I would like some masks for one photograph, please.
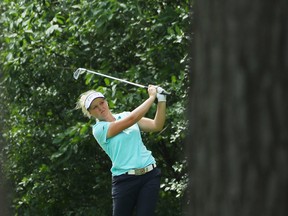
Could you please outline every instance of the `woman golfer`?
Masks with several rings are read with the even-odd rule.
[[[77,108],[81,108],[85,116],[96,118],[96,123],[93,127],[93,135],[99,144],[111,159],[112,163],[112,188],[113,210],[113,216],[131,216],[136,207],[137,216],[152,216],[156,207],[160,185],[160,179],[161,173],[160,169],[156,167],[156,162],[150,150],[149,152],[142,141],[140,130],[146,132],[154,132],[162,130],[165,121],[166,101],[166,95],[157,93],[157,87],[149,84],[148,91],[149,97],[144,102],[131,112],[124,112],[117,114],[112,114],[110,110],[103,94],[92,90],[82,94],[77,104]],[[158,99],[157,108],[154,119],[144,117],[154,102],[156,98]]]

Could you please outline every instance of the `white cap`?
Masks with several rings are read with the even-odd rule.
[[[102,93],[98,92],[93,92],[89,94],[86,98],[84,104],[84,105],[87,110],[90,106],[93,100],[97,98],[104,98],[104,95]]]

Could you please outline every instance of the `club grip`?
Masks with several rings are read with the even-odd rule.
[[[158,86],[157,89],[157,93],[167,95],[171,94],[170,93],[166,91],[161,87]]]

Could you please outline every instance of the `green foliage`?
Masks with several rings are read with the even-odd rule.
[[[106,94],[110,106],[115,112],[134,109],[147,95],[145,89],[140,89],[115,81],[87,74],[74,81],[72,74],[78,67],[82,67],[99,71],[117,77],[144,84],[158,84],[173,93],[168,99],[167,127],[159,134],[143,134],[143,139],[156,158],[163,174],[161,195],[157,215],[181,215],[181,203],[187,182],[185,159],[183,157],[183,142],[187,123],[184,115],[186,104],[188,82],[187,75],[187,55],[189,19],[189,1],[150,0],[146,1],[87,0],[75,1],[68,0],[48,1],[22,0],[16,1],[4,0],[0,6],[1,40],[0,66],[2,71],[1,82],[1,118],[4,124],[1,129],[6,141],[1,157],[6,159],[4,166],[6,175],[13,184],[15,193],[13,203],[14,215],[111,215],[111,179],[109,171],[111,165],[109,159],[97,144],[92,136],[90,126],[94,123],[84,118],[80,111],[73,110],[79,94],[89,89],[96,89]]]

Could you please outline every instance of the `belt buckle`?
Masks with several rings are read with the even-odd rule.
[[[135,169],[135,175],[142,175],[146,173],[146,168],[142,168],[138,169]]]

